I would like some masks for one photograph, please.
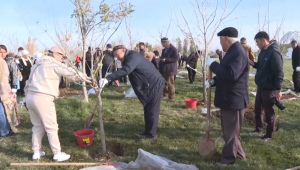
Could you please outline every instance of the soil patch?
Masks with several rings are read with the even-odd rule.
[[[84,95],[83,94],[82,90],[78,90],[70,88],[60,88],[59,91],[59,97],[71,97],[80,95]]]
[[[123,156],[124,154],[124,148],[122,144],[119,143],[115,143],[113,144],[109,147],[109,151],[113,153],[117,156]]]
[[[298,97],[291,94],[283,94],[281,100],[284,100],[294,98],[298,98]]]

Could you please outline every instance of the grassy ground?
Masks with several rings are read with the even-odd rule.
[[[225,168],[214,167],[215,162],[219,160],[221,156],[222,147],[224,143],[220,126],[220,120],[217,118],[213,120],[212,125],[211,138],[216,141],[216,148],[214,156],[210,159],[205,159],[199,155],[198,148],[197,139],[204,136],[205,128],[205,117],[200,114],[200,108],[196,109],[186,109],[184,99],[187,98],[202,98],[199,76],[195,84],[189,84],[187,79],[176,79],[176,101],[172,102],[165,100],[162,101],[160,118],[158,132],[158,140],[149,142],[139,142],[140,137],[136,133],[143,130],[144,125],[143,116],[143,110],[142,106],[137,99],[125,99],[122,92],[130,88],[126,85],[105,90],[102,96],[103,102],[104,123],[107,139],[108,148],[115,144],[121,144],[124,150],[124,155],[119,157],[114,155],[113,159],[119,161],[127,162],[135,160],[139,148],[170,159],[177,162],[196,165],[200,169],[226,169],[235,170],[248,169],[265,170],[284,169],[300,165],[300,116],[298,110],[300,101],[284,102],[289,109],[280,115],[282,121],[280,130],[275,135],[273,141],[269,142],[265,142],[258,140],[259,136],[253,136],[249,134],[254,128],[248,124],[243,125],[241,137],[243,142],[243,146],[247,156],[247,161],[242,161],[238,160],[233,166]],[[95,96],[90,96],[90,103],[86,104],[81,102],[81,98],[71,98],[59,99],[55,100],[57,111],[59,127],[59,134],[63,151],[71,154],[70,162],[90,162],[99,161],[101,150],[101,145],[98,124],[98,117],[95,118],[91,128],[96,130],[94,144],[91,148],[83,149],[78,147],[73,132],[82,128],[85,122],[85,118],[91,113],[95,100]],[[14,162],[30,162],[32,154],[31,151],[31,125],[27,111],[22,108],[22,123],[19,127],[20,133],[6,138],[0,142],[0,169],[78,169],[78,167],[58,168],[60,167],[48,167],[44,168],[38,167],[25,167],[17,168],[9,167],[9,163]],[[284,62],[285,74],[284,90],[292,87],[290,83],[292,71],[290,59]],[[43,142],[47,156],[39,161],[41,162],[52,162],[52,155],[46,136]],[[250,78],[249,85],[249,91],[255,91],[256,89],[253,78]],[[254,103],[254,96],[250,96],[250,101]]]

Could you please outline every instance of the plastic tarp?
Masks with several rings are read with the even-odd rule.
[[[188,71],[179,71],[178,74],[188,74]]]
[[[88,91],[88,95],[92,94],[96,94],[94,89],[92,88]]]
[[[125,96],[125,98],[137,98],[137,97],[132,87],[131,88],[127,90],[127,91],[123,93]]]
[[[80,169],[81,170],[119,170],[113,166],[97,166],[95,167],[91,167]]]
[[[135,169],[150,168],[164,170],[199,170],[196,166],[192,165],[188,165],[177,163],[173,161],[166,159],[166,158],[151,154],[152,153],[147,152],[142,149],[138,149],[138,156],[136,160],[129,163],[124,169]]]

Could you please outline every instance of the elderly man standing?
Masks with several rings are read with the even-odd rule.
[[[121,69],[109,75],[105,78],[100,80],[99,83],[100,88],[102,88],[109,82],[120,79],[120,78],[128,75],[132,86],[138,98],[142,104],[144,108],[144,112],[145,130],[139,134],[145,136],[145,140],[153,140],[157,139],[156,132],[158,124],[160,110],[161,96],[165,82],[164,78],[161,75],[151,62],[148,62],[145,58],[135,51],[127,50],[124,45],[114,46],[114,55],[117,59],[121,61],[123,65]]]
[[[298,45],[296,40],[293,40],[291,43],[291,47],[293,48],[292,57],[292,66],[294,71],[293,73],[293,77],[294,89],[296,93],[300,93],[300,72],[298,72],[296,71],[297,67],[300,67],[300,47]]]
[[[241,142],[240,133],[244,115],[245,109],[247,107],[249,98],[248,93],[248,77],[249,75],[248,58],[242,46],[238,41],[238,31],[232,27],[228,27],[219,32],[217,35],[220,36],[220,42],[224,52],[227,52],[221,61],[220,64],[213,59],[209,58],[206,63],[210,68],[216,75],[211,83],[212,85],[216,83],[215,100],[215,106],[221,108],[221,125],[225,142],[222,153],[222,157],[221,162],[216,163],[219,166],[226,166],[235,163],[237,158],[244,159],[246,158]]]
[[[171,44],[169,42],[168,38],[165,37],[161,39],[162,46],[165,48],[162,51],[161,61],[162,63],[161,72],[166,81],[165,87],[164,88],[163,97],[168,97],[171,101],[175,99],[175,90],[174,77],[177,73],[177,68],[178,52],[176,48]]]
[[[250,60],[254,62],[255,61],[255,57],[251,47],[248,45],[247,44],[246,38],[242,37],[240,40],[240,42],[245,50],[247,55],[249,59]]]

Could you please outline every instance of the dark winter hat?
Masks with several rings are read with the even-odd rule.
[[[107,47],[108,48],[112,48],[112,45],[111,44],[107,44],[106,48]]]
[[[25,50],[22,48],[24,47],[19,47],[18,50],[19,51]]]
[[[144,42],[139,42],[139,45],[145,45]]]
[[[119,49],[125,49],[127,48],[123,45],[118,45],[114,47],[113,50],[114,51],[118,50]]]
[[[246,41],[246,38],[244,37],[243,36],[240,40],[241,42]]]
[[[292,46],[293,44],[297,44],[297,41],[296,40],[292,40],[291,42]]]
[[[162,39],[161,37],[161,42],[169,42],[169,41],[167,37],[163,37]]]
[[[230,27],[228,27],[224,29],[217,34],[217,36],[225,36],[235,38],[239,37],[238,36],[238,30],[236,28]]]

